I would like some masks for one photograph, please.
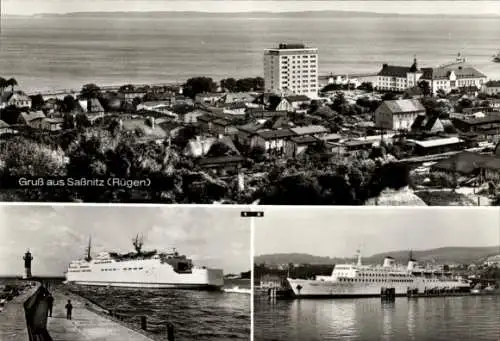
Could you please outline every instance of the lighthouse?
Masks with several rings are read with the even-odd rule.
[[[24,264],[25,272],[23,276],[24,279],[28,279],[32,277],[31,268],[31,262],[33,259],[32,255],[28,249],[23,258],[24,260]]]

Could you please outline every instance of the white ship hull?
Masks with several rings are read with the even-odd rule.
[[[189,273],[177,273],[168,263],[162,263],[157,259],[146,259],[142,260],[91,262],[82,262],[72,263],[66,274],[66,283],[73,284],[99,286],[124,287],[137,288],[161,288],[167,289],[171,288],[186,289],[220,289],[224,284],[223,271],[219,269],[193,268]]]
[[[304,280],[300,279],[289,279],[287,280],[296,297],[373,297],[380,296],[382,288],[394,288],[397,296],[405,296],[409,289],[418,289],[422,294],[425,290],[438,289],[467,289],[467,285],[458,285],[457,282],[449,281],[441,281],[437,282],[433,281],[416,280],[411,283],[400,283],[396,282],[390,283],[369,283],[365,282],[353,283],[345,283],[334,281]]]

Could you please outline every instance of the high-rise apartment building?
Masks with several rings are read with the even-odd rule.
[[[302,44],[287,44],[281,43],[278,48],[266,49],[264,55],[264,71],[265,89],[270,92],[287,93],[293,93],[299,95],[305,95],[311,98],[317,98],[319,89],[318,86],[318,48],[309,48]]]

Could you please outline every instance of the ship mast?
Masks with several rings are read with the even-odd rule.
[[[142,250],[143,242],[143,237],[138,234],[137,234],[135,238],[133,240],[133,245],[137,253],[137,254],[141,254]]]
[[[89,241],[87,249],[86,248],[87,254],[85,258],[86,261],[89,262],[92,260],[91,253],[91,236],[89,236]]]
[[[357,251],[357,266],[361,266],[362,265],[361,258],[361,253],[359,249]]]

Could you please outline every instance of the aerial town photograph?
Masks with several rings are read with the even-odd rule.
[[[254,226],[254,341],[346,340],[355,341],[390,340],[404,341],[499,340],[498,318],[500,311],[500,217],[496,208],[457,209],[441,208],[345,208],[300,208],[265,206],[263,218],[256,219]]]
[[[251,259],[250,246],[250,220],[240,218],[240,209],[231,207],[205,208],[190,206],[186,207],[60,206],[0,206],[0,341],[191,341],[249,341],[251,322],[250,279]]]
[[[499,12],[497,3],[485,1],[204,1],[98,0],[91,7],[86,3],[51,0],[3,0],[2,5],[0,59],[0,200],[4,201],[296,205],[490,206],[499,204],[500,155],[500,75]]]

